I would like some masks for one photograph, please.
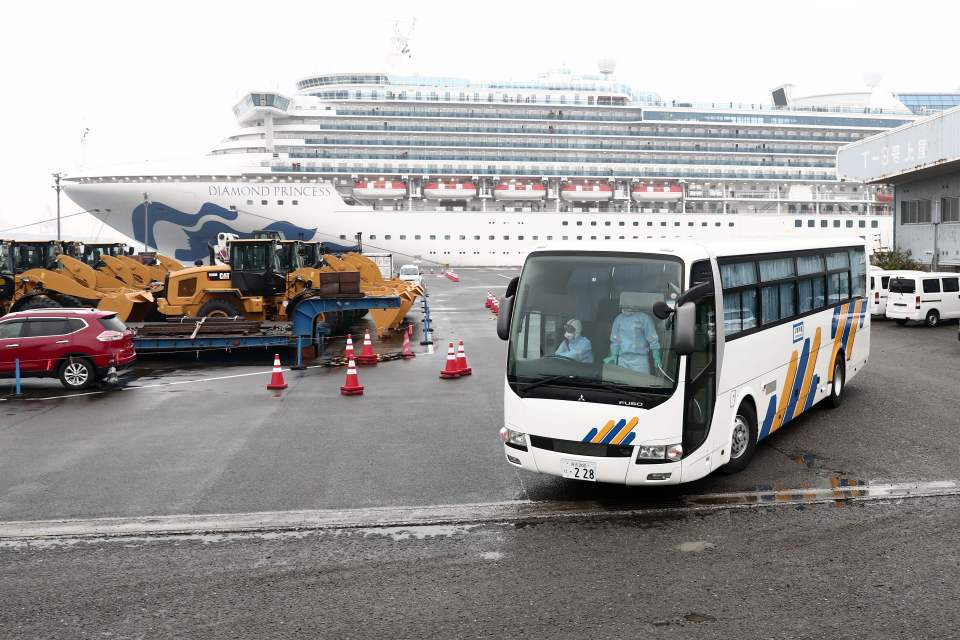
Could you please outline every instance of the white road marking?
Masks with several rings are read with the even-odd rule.
[[[868,484],[827,488],[724,493],[686,496],[671,504],[629,506],[613,509],[607,504],[589,501],[537,502],[526,500],[465,504],[410,506],[221,514],[180,515],[0,522],[0,548],[20,548],[32,542],[70,544],[83,540],[203,536],[220,539],[226,534],[233,536],[262,537],[285,532],[356,530],[370,529],[476,525],[487,523],[512,523],[570,519],[619,519],[668,513],[778,507],[787,505],[843,503],[853,501],[900,501],[913,498],[960,496],[960,483],[953,481]]]
[[[502,278],[510,280],[516,276],[510,276],[498,273],[496,275]]]

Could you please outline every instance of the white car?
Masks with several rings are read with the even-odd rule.
[[[400,267],[399,275],[399,279],[403,281],[409,281],[414,282],[417,284],[422,284],[422,277],[419,268],[416,264],[405,264]]]
[[[930,327],[936,326],[943,320],[960,318],[960,275],[952,273],[902,272],[891,277],[890,282],[888,302],[886,309],[886,317],[896,320],[901,326],[909,321],[923,322]]]
[[[883,270],[877,267],[870,267],[869,276],[869,280],[871,296],[871,315],[876,316],[885,316],[886,309],[889,290],[889,278],[899,272]]]

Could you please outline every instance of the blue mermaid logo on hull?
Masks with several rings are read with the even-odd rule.
[[[226,223],[236,221],[239,213],[206,201],[195,214],[186,213],[160,202],[151,202],[147,216],[149,228],[145,228],[144,204],[140,203],[132,212],[133,237],[138,242],[147,244],[152,247],[158,247],[154,227],[159,221],[180,227],[184,234],[186,242],[177,244],[186,244],[186,248],[179,246],[174,253],[174,257],[181,261],[192,261],[205,258],[208,254],[208,244],[215,241],[219,233],[233,233],[242,238],[252,238],[252,231],[241,231]],[[312,239],[316,233],[316,228],[304,228],[285,221],[276,221],[260,228],[272,231],[279,231],[286,239],[307,240]],[[205,220],[197,229],[192,227],[205,218],[214,218]]]

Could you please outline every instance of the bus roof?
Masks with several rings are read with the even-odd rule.
[[[706,258],[712,255],[717,257],[798,251],[866,245],[866,241],[858,236],[841,236],[792,239],[769,238],[738,241],[697,241],[677,239],[670,239],[634,241],[599,241],[579,242],[571,246],[555,243],[536,247],[532,252],[595,252],[640,253],[674,255],[686,261]]]

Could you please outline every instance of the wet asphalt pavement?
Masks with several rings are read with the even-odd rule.
[[[685,511],[620,519],[394,529],[0,546],[0,637],[290,637],[303,633],[333,637],[820,637],[946,637],[957,635],[953,607],[942,606],[958,596],[957,497],[915,500],[772,507],[704,513]],[[364,397],[340,397],[344,369],[319,367],[285,374],[290,387],[279,394],[265,390],[272,352],[198,359],[145,358],[120,389],[65,399],[57,381],[27,381],[27,400],[0,402],[0,521],[464,504],[523,500],[653,506],[694,494],[835,486],[839,483],[960,480],[957,437],[960,426],[960,344],[955,323],[932,329],[874,321],[870,364],[848,387],[844,405],[832,413],[817,407],[765,441],[745,473],[710,477],[685,487],[652,490],[585,484],[516,471],[504,461],[498,438],[505,345],[495,337],[493,316],[482,307],[487,289],[503,291],[510,271],[464,270],[459,284],[429,278],[437,353],[430,355],[414,342],[417,358],[360,369]],[[439,381],[447,339],[464,338],[474,376],[454,381]],[[377,349],[398,352],[400,341],[392,340]],[[0,381],[0,398],[10,394],[8,381]],[[419,303],[409,317],[419,321]]]

